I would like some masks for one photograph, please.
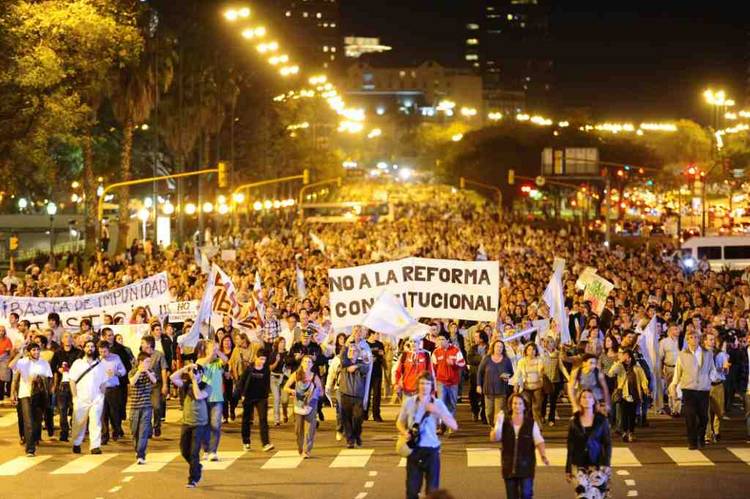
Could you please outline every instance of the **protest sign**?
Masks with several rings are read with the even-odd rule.
[[[592,267],[586,267],[580,275],[575,284],[576,289],[585,290],[587,284],[591,282],[593,278],[597,275],[596,272],[596,268]]]
[[[606,303],[606,299],[615,285],[602,277],[597,275],[593,275],[590,281],[585,287],[583,300],[591,302],[592,309],[597,315],[601,315],[602,312]]]
[[[195,319],[198,313],[199,300],[192,300],[188,301],[172,302],[167,305],[168,322],[173,323],[181,323],[188,319]]]
[[[9,313],[18,313],[20,320],[28,320],[31,324],[41,327],[47,324],[47,314],[54,312],[59,313],[64,328],[77,329],[81,319],[88,318],[94,322],[107,313],[115,318],[122,317],[127,321],[135,307],[145,307],[148,316],[163,314],[171,300],[166,271],[122,287],[98,293],[68,297],[22,297],[0,296],[0,319],[7,323]]]
[[[336,328],[361,324],[376,299],[385,291],[396,296],[415,318],[424,317],[448,317],[458,319],[485,321],[495,321],[499,299],[499,262],[445,260],[420,258],[406,258],[394,261],[340,269],[329,269],[329,284],[332,322]]]
[[[224,261],[236,261],[236,250],[231,249],[229,250],[221,250],[221,260]]]

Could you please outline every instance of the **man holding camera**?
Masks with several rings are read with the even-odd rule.
[[[356,325],[340,354],[341,358],[341,367],[339,391],[341,395],[342,411],[342,421],[348,449],[363,445],[361,436],[364,417],[364,399],[368,389],[367,385],[372,367],[372,354],[369,347],[362,337],[362,328]]]

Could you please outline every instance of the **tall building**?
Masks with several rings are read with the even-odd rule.
[[[340,0],[265,0],[265,13],[271,17],[285,44],[304,68],[335,71],[341,67],[344,56],[340,22]]]
[[[507,113],[515,113],[527,110],[536,111],[548,111],[552,104],[553,74],[554,64],[551,56],[552,46],[549,33],[550,0],[471,0],[470,16],[466,22],[464,56],[467,63],[482,76],[485,102],[488,111],[498,110]]]

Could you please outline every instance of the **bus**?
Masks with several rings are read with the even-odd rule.
[[[327,203],[307,203],[300,205],[300,210],[303,220],[312,223],[338,223],[371,222],[394,221],[394,210],[391,203],[374,201],[372,202],[349,202]]]
[[[711,236],[707,237],[693,237],[682,243],[682,258],[691,257],[697,261],[706,258],[712,270],[719,271],[724,268],[737,269],[743,269],[750,266],[750,236]]]

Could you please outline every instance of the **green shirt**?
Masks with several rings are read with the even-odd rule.
[[[223,391],[224,374],[223,361],[218,358],[210,363],[202,366],[204,367],[203,379],[211,389],[211,392],[208,399],[208,402],[224,402]]]
[[[192,382],[186,382],[181,389],[184,390],[183,413],[182,424],[189,426],[200,426],[207,425],[209,421],[207,403],[207,399],[195,400],[193,393]],[[211,387],[207,385],[204,389],[211,397],[212,392]]]

